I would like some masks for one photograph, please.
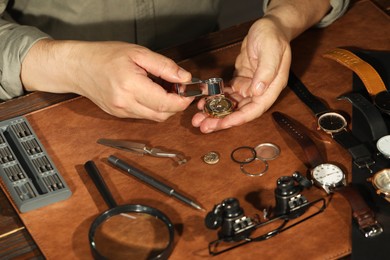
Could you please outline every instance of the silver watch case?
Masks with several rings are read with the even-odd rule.
[[[333,164],[329,163],[324,163],[319,165],[318,165],[311,169],[310,173],[313,181],[315,185],[323,189],[328,194],[333,193],[333,190],[338,187],[346,186],[347,184],[345,175],[341,168]]]

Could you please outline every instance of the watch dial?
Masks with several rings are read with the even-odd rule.
[[[381,137],[377,142],[377,147],[378,151],[384,155],[386,157],[390,157],[390,135],[388,135]]]
[[[347,125],[345,118],[341,115],[337,113],[333,112],[329,112],[322,115],[318,118],[318,124],[320,128],[327,132],[334,133],[338,132],[344,129]]]
[[[390,194],[390,169],[385,169],[380,171],[376,174],[375,175],[373,181],[374,185],[382,192],[388,194]]]
[[[338,166],[328,163],[324,163],[326,164],[321,164],[315,167],[312,172],[312,177],[322,185],[328,185],[330,186],[335,185],[339,183],[343,180],[344,176],[344,174],[342,170]]]

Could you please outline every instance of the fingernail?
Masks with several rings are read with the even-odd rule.
[[[178,76],[180,79],[184,79],[188,78],[190,73],[184,69],[180,67],[178,71]]]
[[[203,133],[207,134],[212,132],[212,129],[208,128],[209,129],[204,129]]]
[[[265,84],[263,82],[259,82],[255,87],[255,94],[262,94],[264,92],[265,88]]]

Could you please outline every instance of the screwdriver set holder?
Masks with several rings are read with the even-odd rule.
[[[27,119],[23,117],[18,117],[0,122],[0,175],[3,186],[5,188],[20,212],[25,212],[45,206],[68,198],[72,194],[70,190],[49,156],[42,144],[38,139]]]

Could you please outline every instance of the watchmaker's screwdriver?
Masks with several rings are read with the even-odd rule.
[[[138,169],[128,164],[115,156],[111,155],[108,158],[108,162],[133,176],[157,189],[170,196],[172,196],[185,203],[199,210],[206,211],[202,207],[183,195],[174,190],[173,188],[157,180]]]

